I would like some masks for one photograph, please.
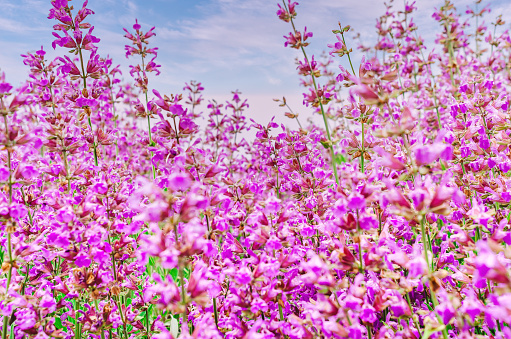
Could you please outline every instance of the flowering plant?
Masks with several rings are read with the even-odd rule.
[[[22,56],[31,73],[27,82],[16,89],[0,74],[0,183],[0,249],[1,253],[0,304],[2,338],[332,338],[511,338],[511,180],[509,92],[511,81],[508,64],[511,41],[508,31],[496,32],[505,23],[498,16],[493,31],[478,23],[490,10],[476,5],[461,16],[449,0],[432,14],[440,25],[435,54],[427,50],[413,20],[415,1],[396,9],[391,2],[377,22],[378,40],[372,47],[359,44],[358,50],[364,54],[358,67],[354,63],[349,26],[334,27],[330,52],[318,57],[307,53],[313,32],[297,30],[299,4],[290,0],[278,4],[276,15],[293,30],[284,36],[284,46],[299,50],[298,73],[302,78],[304,103],[322,117],[323,125],[303,124],[284,98],[276,100],[301,127],[296,131],[276,122],[247,121],[244,112],[250,107],[237,90],[226,104],[210,100],[202,112],[204,86],[195,80],[185,84],[184,93],[165,94],[149,87],[148,73],[160,74],[156,47],[148,48],[148,39],[155,35],[155,27],[144,33],[136,20],[131,34],[126,28],[126,57],[140,55],[142,62],[129,68],[135,84],[120,81],[121,68],[102,55],[88,19],[93,13],[86,0],[78,11],[66,0],[52,0],[49,19],[55,19],[53,48],[67,50],[70,54],[47,61],[44,48]],[[350,67],[331,70],[339,58],[346,58]],[[249,128],[256,132],[253,141],[243,138]],[[137,125],[138,118],[147,118],[147,129]],[[203,116],[208,126],[199,125]]]

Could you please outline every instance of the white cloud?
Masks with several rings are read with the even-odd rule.
[[[23,27],[20,23],[13,20],[8,19],[4,18],[0,18],[0,30],[10,32],[19,32],[21,28],[22,29],[24,30],[31,29],[28,27]]]
[[[198,1],[166,0],[89,0],[89,6],[97,13],[88,19],[96,28],[95,32],[101,40],[99,53],[114,57],[114,63],[123,65],[125,77],[129,78],[128,65],[140,61],[136,58],[125,59],[123,46],[129,41],[123,38],[122,26],[131,29],[136,17],[145,29],[156,26],[157,36],[151,39],[151,46],[160,47],[157,62],[162,64],[162,76],[150,78],[150,86],[166,93],[181,92],[184,82],[194,79],[202,81],[206,88],[206,93],[211,96],[228,97],[231,89],[239,88],[246,96],[251,104],[250,112],[256,112],[264,122],[280,109],[271,99],[284,96],[294,99],[295,108],[300,112],[302,99],[294,58],[301,55],[298,51],[283,47],[285,35],[291,30],[291,26],[279,20],[276,15],[278,1],[258,0],[220,0]],[[36,49],[44,42],[49,57],[65,53],[64,49],[51,50],[51,27],[54,23],[46,18],[50,5],[48,0],[0,0],[0,30],[5,32],[0,37],[0,46],[10,46],[0,54],[0,67],[7,71],[8,79],[16,84],[26,77],[27,70],[22,64],[19,54]],[[336,28],[339,21],[344,25],[351,25],[366,43],[376,41],[375,21],[385,10],[382,0],[362,0],[354,1],[332,0],[300,0],[296,22],[297,28],[302,30],[305,25],[314,34],[307,52],[318,55],[336,40],[331,30]],[[441,26],[430,17],[434,8],[443,5],[443,0],[418,0],[416,6],[420,9],[413,16],[427,43],[431,43]],[[500,13],[508,17],[511,13],[511,4],[506,1],[497,1],[491,18]],[[459,12],[465,10],[467,4],[472,5],[473,0],[455,0]],[[361,55],[354,51],[355,67]],[[348,38],[348,44],[355,49],[355,44]],[[346,60],[335,59],[346,66]],[[399,2],[395,6],[400,9],[403,3]],[[303,112],[311,112],[304,107]]]

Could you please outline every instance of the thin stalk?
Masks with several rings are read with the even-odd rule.
[[[339,180],[335,160],[335,155],[332,143],[332,139],[330,133],[326,114],[321,100],[318,96],[318,90],[315,77],[311,70],[311,76],[315,92],[318,99],[321,112],[326,131],[329,143],[329,148],[331,153],[332,161],[332,166],[335,178],[337,185],[339,185]],[[302,52],[307,63],[310,68],[310,63],[304,48],[303,46],[300,46]],[[296,34],[297,30],[296,29],[292,17],[290,20],[293,30]],[[287,12],[288,9],[284,0],[283,1],[284,6]]]
[[[151,127],[150,115],[148,114],[147,113],[148,131],[149,141],[149,145],[152,146],[153,142],[152,140]],[[146,108],[147,110],[148,102],[148,90],[147,87],[144,91],[146,103]],[[142,62],[142,70],[145,75],[145,69],[144,56],[145,55],[141,54]],[[153,177],[154,180],[156,177],[156,170],[153,164],[151,162]],[[150,155],[151,153],[151,158],[153,157],[153,153],[151,150]],[[177,131],[176,129],[176,133],[177,135]]]
[[[360,269],[363,274],[365,270],[364,268],[363,257],[363,256],[361,244],[361,232],[359,215],[359,211],[357,208],[357,229],[358,241],[359,251]]]
[[[185,311],[182,315],[183,323],[183,327],[187,327],[190,332],[190,327],[188,323],[188,314],[187,316],[188,311],[186,303],[186,294],[184,280],[184,270],[181,268],[179,268],[179,277],[181,285],[182,302],[185,307]]]
[[[6,295],[8,292],[12,277],[12,269],[13,261],[12,257],[11,230],[6,230],[7,236],[7,244],[9,263],[9,268],[7,274],[6,291]],[[12,184],[13,186],[12,177],[12,168],[11,151],[10,147],[6,147],[7,149],[7,162],[9,173],[8,183],[9,195],[9,205],[13,204],[12,203]],[[9,316],[4,316],[3,321],[2,335],[2,339],[6,339],[7,335],[7,332]],[[9,139],[9,127],[7,121],[7,117],[8,116],[4,115],[5,132],[7,142]]]
[[[7,235],[8,244],[9,262],[9,268],[7,277],[6,290],[7,292],[12,278],[12,261],[11,240],[11,235],[9,232]],[[2,339],[6,339],[7,335],[8,324],[9,316],[4,316],[3,322],[2,335]]]
[[[425,216],[423,216],[421,220],[421,236],[423,243],[425,260],[427,264],[428,270],[429,272],[430,268],[428,251],[428,244],[426,235],[426,231],[424,223]]]
[[[150,325],[149,316],[150,306],[149,306],[146,311],[146,317],[145,315],[146,321],[146,329],[147,339],[150,339]]]
[[[216,298],[213,298],[213,305],[214,313],[215,323],[218,330],[218,314]],[[206,218],[208,232],[211,232],[211,227],[209,223],[209,219],[207,215],[205,215],[205,220]]]
[[[112,105],[112,114],[115,118],[115,99],[113,93],[112,86],[110,86],[110,90]],[[116,158],[118,158],[119,153],[118,142],[118,137],[117,139],[115,140],[116,152]],[[115,119],[114,123],[116,130],[117,128],[117,119]],[[116,133],[119,138],[119,132],[117,131]]]
[[[99,317],[99,313],[100,309],[98,304],[98,300],[96,298],[94,301],[96,309],[96,311],[98,314],[98,319]],[[101,332],[101,339],[105,339],[104,331],[103,329],[103,325],[100,330]]]
[[[295,118],[300,128],[300,129],[304,129],[303,128],[298,118],[298,114],[295,114],[289,105],[288,105],[286,101],[284,99],[284,103],[286,106],[290,111],[293,115],[295,115]]]
[[[96,146],[95,140],[93,143],[94,156],[95,166],[98,166],[98,160]],[[89,115],[88,118],[88,122],[91,129],[91,133],[93,131],[92,129],[92,125],[91,120]]]
[[[497,25],[496,23],[494,26],[493,38],[495,39],[496,35],[496,31]],[[494,46],[492,42],[491,45],[491,50],[490,55],[493,56],[493,52]],[[493,69],[492,68],[492,73],[494,73]]]
[[[475,229],[474,235],[475,237],[476,242],[480,240],[481,240],[481,235],[479,225],[477,225]]]
[[[191,328],[188,323],[188,309],[187,304],[185,287],[184,278],[184,270],[181,266],[181,264],[179,264],[179,276],[181,287],[182,302],[185,307],[185,311],[182,315],[183,323],[183,327],[185,327],[185,324],[189,332],[191,331]],[[177,225],[175,225],[174,228],[175,240],[177,244],[178,238],[178,236]]]
[[[82,50],[80,46],[77,46],[77,47],[79,54],[81,66],[83,83],[84,89],[87,89],[86,78],[87,78],[84,66],[83,59]],[[95,142],[95,140],[93,143],[95,166],[98,166],[97,151],[97,146]],[[87,113],[88,117],[88,122],[91,129],[91,133],[93,134],[93,130],[91,120],[89,115]]]
[[[276,167],[276,184],[275,191],[276,189],[277,198],[280,199],[280,195],[279,180],[279,170],[277,165]]]
[[[353,73],[353,76],[355,76],[355,73],[353,65],[351,59],[350,55],[349,55],[350,53],[349,52],[347,53],[346,54],[348,58],[348,62],[349,61],[351,69]],[[345,34],[341,33],[341,38],[342,36],[344,46],[347,46],[345,40],[344,35]]]
[[[121,317],[123,324],[124,335],[125,339],[127,339],[128,338],[127,333],[126,323],[122,311],[121,305],[120,305],[118,296],[113,296]],[[111,254],[112,266],[114,278],[114,281],[117,282],[117,275],[115,261],[114,253],[112,250]],[[108,238],[108,242],[112,248],[112,242],[110,236],[110,231],[109,228],[107,234]]]
[[[11,150],[8,146],[7,149],[7,153],[8,157],[7,158],[7,162],[9,173],[8,185],[9,189],[9,204],[13,203],[12,202],[12,188],[13,184],[12,179],[12,169],[11,154]],[[7,117],[8,116],[4,115],[4,122],[5,128],[6,140],[9,140],[9,127],[7,121]]]
[[[56,114],[56,112],[55,107],[56,107],[54,95],[53,90],[53,85],[51,84],[50,83],[48,87],[50,92],[51,98],[51,104],[52,110],[54,117]],[[42,146],[40,152],[42,158],[44,155],[44,146]],[[44,70],[45,75],[48,77],[48,73],[46,67]],[[44,65],[44,62],[43,63]]]
[[[80,325],[78,319],[78,311],[80,308],[79,301],[77,300],[75,304],[75,339],[80,339],[81,335]]]
[[[87,88],[86,79],[87,78],[86,75],[83,61],[83,57],[81,48],[78,44],[77,48],[79,53],[80,61],[81,65],[82,75],[84,89],[86,89]]]
[[[115,296],[114,301],[116,304],[120,314],[123,325],[123,330],[124,338],[127,339],[128,339],[126,321],[123,314],[120,301],[119,300],[118,296]]]
[[[364,143],[365,139],[364,132],[364,125],[363,116],[361,119],[361,151],[360,164],[361,172],[363,173],[365,172],[364,167],[364,157],[365,147]]]
[[[365,144],[364,146],[365,140],[365,134],[364,136],[365,130],[364,121],[364,117],[362,114],[361,119],[361,147],[360,168],[362,173],[366,172],[365,171],[364,166],[364,162]],[[353,73],[353,76],[355,76],[355,73],[353,65],[351,60],[350,53],[346,53],[346,54],[348,58],[351,69]],[[343,42],[344,46],[346,46],[345,38],[343,33],[341,33],[341,35]]]
[[[29,218],[30,226],[33,226],[33,218],[30,212],[29,206],[27,202],[26,203],[26,199],[23,188],[21,186],[21,190],[23,201],[24,201],[27,208],[27,213]]]
[[[405,296],[411,312],[413,309],[409,294],[410,293],[405,293]],[[417,330],[419,334],[419,337],[422,338],[422,333],[421,335],[419,324],[418,324],[416,319],[412,317],[412,319]]]
[[[421,222],[421,237],[423,242],[424,252],[424,256],[427,264],[428,270],[428,280],[430,273],[430,267],[428,251],[428,247],[427,235],[425,225],[425,216],[422,216]],[[442,331],[444,339],[448,339],[449,337],[442,318],[436,311],[439,304],[436,294],[431,287],[430,283],[429,286],[432,300],[434,307],[434,311],[440,324],[444,325],[444,329]]]
[[[147,115],[148,125],[148,131],[149,139],[149,143],[152,144],[151,126],[150,118],[149,114]],[[148,101],[147,96],[147,91],[146,94],[146,102]]]
[[[27,284],[29,276],[29,272],[30,268],[28,264],[27,263],[26,272],[25,279],[24,279],[21,289],[21,294],[24,295],[25,293],[26,284]]]
[[[213,298],[213,299],[214,314],[215,322],[217,329],[219,329],[218,324],[218,314],[216,298]]]
[[[149,138],[149,144],[151,147],[153,143],[151,133],[151,128],[150,117],[148,113],[147,118],[148,122]],[[156,170],[154,164],[151,162],[153,177],[154,180],[156,177]],[[147,96],[147,90],[145,94],[146,98],[146,108],[147,106],[148,99]],[[153,157],[153,153],[151,150],[150,155],[151,153],[151,158]]]
[[[178,145],[180,144],[179,137],[179,136],[176,123],[175,118],[175,116],[173,116],[173,120],[174,128],[176,135],[176,140]]]
[[[67,157],[67,151],[63,149],[62,153],[65,169],[66,172],[67,188],[68,193],[71,189],[71,183],[69,173],[69,165]],[[62,139],[62,144],[64,147],[64,142]]]
[[[429,250],[432,254],[433,252],[432,242],[428,231],[427,233],[427,239],[429,247]],[[431,271],[434,271],[434,263],[432,260],[431,264],[431,268],[430,266]]]
[[[148,123],[148,127],[149,143],[152,144],[151,128],[151,124],[149,114],[147,117]],[[141,54],[142,64],[142,71],[145,75],[145,67],[144,56],[145,55]],[[147,109],[148,99],[148,93],[147,95],[148,90],[147,87],[144,91],[146,102],[146,107]]]

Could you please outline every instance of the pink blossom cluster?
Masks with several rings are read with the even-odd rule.
[[[390,3],[377,22],[378,40],[373,46],[357,45],[364,57],[355,71],[349,25],[335,29],[330,53],[317,57],[306,53],[313,32],[296,30],[298,4],[289,0],[278,5],[277,16],[293,29],[285,37],[285,45],[303,53],[296,66],[305,89],[303,102],[323,118],[324,125],[303,124],[284,98],[277,101],[288,110],[285,115],[301,124],[295,130],[272,121],[262,124],[245,119],[248,103],[237,90],[230,101],[203,103],[203,86],[196,80],[186,84],[182,93],[162,94],[149,86],[150,73],[161,74],[155,60],[158,48],[148,47],[156,28],[144,33],[138,21],[127,34],[126,57],[140,57],[140,63],[130,67],[134,83],[120,81],[121,70],[97,48],[92,25],[85,20],[94,13],[85,3],[77,10],[66,0],[52,0],[49,19],[55,20],[53,48],[70,54],[48,61],[44,49],[22,56],[31,73],[28,80],[16,89],[0,74],[0,222],[1,244],[0,309],[2,338],[126,339],[131,338],[424,338],[511,338],[511,118],[509,108],[511,38],[499,16],[490,29],[481,22],[490,8],[479,8],[480,0],[462,16],[449,1],[432,14],[439,26],[435,49],[427,50],[414,22],[415,3],[405,2],[403,9]],[[341,57],[348,60],[350,68],[331,69]],[[249,128],[257,133],[253,142],[244,137]],[[136,122],[147,117],[147,126]]]

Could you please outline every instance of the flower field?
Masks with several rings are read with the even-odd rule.
[[[388,3],[386,12],[376,20],[377,40],[371,46],[344,23],[332,28],[332,42],[324,55],[311,55],[307,47],[314,37],[299,19],[299,5],[289,0],[273,5],[285,31],[283,45],[300,53],[296,68],[304,88],[303,103],[318,115],[320,124],[304,121],[284,98],[275,100],[301,128],[293,129],[272,120],[261,123],[246,118],[248,103],[237,90],[229,102],[204,101],[204,87],[197,80],[185,84],[182,93],[166,93],[151,86],[151,79],[159,75],[158,48],[151,43],[158,28],[145,29],[137,22],[124,32],[131,81],[121,81],[121,69],[95,45],[101,40],[94,32],[94,13],[86,1],[52,0],[48,19],[54,23],[52,47],[62,56],[47,61],[44,48],[21,56],[30,75],[24,84],[15,89],[0,72],[0,259],[0,322],[2,339],[219,338],[422,338],[511,338],[511,118],[509,105],[511,84],[511,39],[501,16],[488,20],[489,9],[478,0],[462,14],[448,1],[434,11],[436,41],[427,47],[413,19],[417,9],[414,2]],[[360,64],[353,55],[364,55]]]

